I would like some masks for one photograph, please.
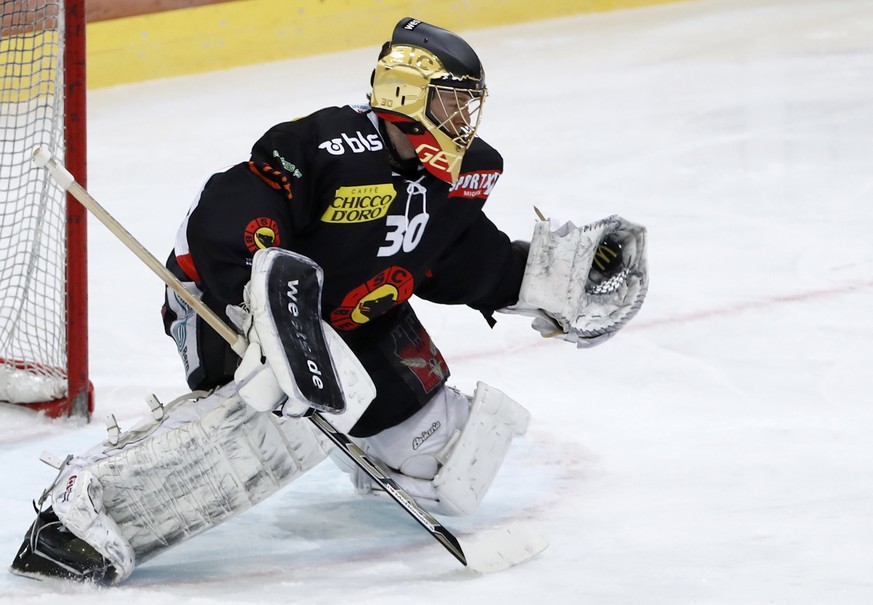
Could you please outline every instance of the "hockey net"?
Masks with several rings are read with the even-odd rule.
[[[83,183],[85,166],[84,94],[84,0],[0,0],[0,68],[0,290],[0,402],[25,404],[53,416],[88,415],[93,408],[92,388],[88,380],[87,349],[87,290],[85,268],[85,217],[83,209],[54,184],[47,172],[33,166],[30,155],[37,146],[51,150]]]

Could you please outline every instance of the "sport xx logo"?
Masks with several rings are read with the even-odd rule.
[[[378,151],[383,149],[384,145],[377,134],[364,135],[359,131],[357,131],[351,136],[341,132],[341,137],[333,138],[318,145],[318,149],[323,149],[332,155],[339,156],[345,154],[348,149],[353,153],[363,153],[369,151]]]
[[[462,174],[457,181],[451,188],[449,193],[449,197],[460,197],[470,199],[474,198],[485,199],[490,195],[501,173],[500,171],[488,170]]]

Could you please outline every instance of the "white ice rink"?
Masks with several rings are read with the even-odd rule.
[[[491,492],[475,516],[443,520],[460,538],[506,523],[525,520],[548,537],[552,545],[535,560],[497,575],[477,576],[464,570],[392,502],[358,499],[344,476],[328,462],[250,512],[145,564],[121,587],[110,589],[29,580],[0,572],[0,603],[41,605],[266,604],[497,604],[534,603],[616,605],[873,604],[873,30],[873,0],[703,0],[694,2],[464,33],[485,62],[491,92],[480,133],[506,157],[506,171],[485,209],[514,238],[530,238],[535,204],[550,216],[583,223],[616,213],[649,227],[651,288],[640,315],[612,341],[590,351],[539,338],[524,318],[503,316],[493,331],[469,309],[415,306],[453,369],[452,383],[469,391],[479,379],[502,389],[533,411],[531,430],[513,449]],[[164,259],[191,200],[209,173],[246,158],[252,143],[270,126],[327,105],[362,102],[377,50],[373,49],[95,91],[89,95],[89,189],[154,255]],[[12,407],[0,409],[0,564],[10,563],[34,515],[30,504],[55,476],[37,457],[45,450],[61,455],[80,452],[104,437],[103,418],[112,412],[128,428],[147,412],[147,394],[168,400],[184,392],[181,365],[160,323],[161,283],[96,221],[90,221],[91,369],[98,405],[91,425],[46,420]]]

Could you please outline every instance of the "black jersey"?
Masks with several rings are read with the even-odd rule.
[[[393,408],[397,413],[383,413],[368,433],[408,417],[444,382],[449,370],[406,302],[414,295],[439,303],[464,304],[487,313],[516,301],[526,255],[482,213],[484,204],[503,169],[501,155],[481,139],[475,139],[463,159],[459,180],[453,186],[434,177],[419,164],[404,170],[394,160],[377,118],[365,107],[326,108],[302,119],[275,125],[254,145],[250,160],[210,177],[180,230],[168,266],[201,295],[204,302],[222,316],[226,305],[241,303],[244,285],[249,281],[252,255],[261,248],[277,245],[312,258],[324,271],[322,314],[358,355],[378,386],[377,402],[391,398],[393,402],[371,407]],[[221,347],[223,370],[211,369],[207,357],[218,358],[216,341],[203,347],[208,327],[169,298],[164,312],[167,329],[179,344],[192,388],[211,387],[229,380],[227,347]],[[418,367],[420,375],[390,388],[392,367]],[[404,391],[412,386],[413,397]]]

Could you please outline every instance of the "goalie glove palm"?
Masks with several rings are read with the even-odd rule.
[[[558,337],[577,344],[580,349],[595,346],[610,338],[635,316],[644,301],[648,285],[645,228],[617,216],[612,216],[579,228],[569,222],[554,228],[550,221],[539,221],[536,226],[517,303],[502,311],[535,316],[532,327],[546,337]]]

